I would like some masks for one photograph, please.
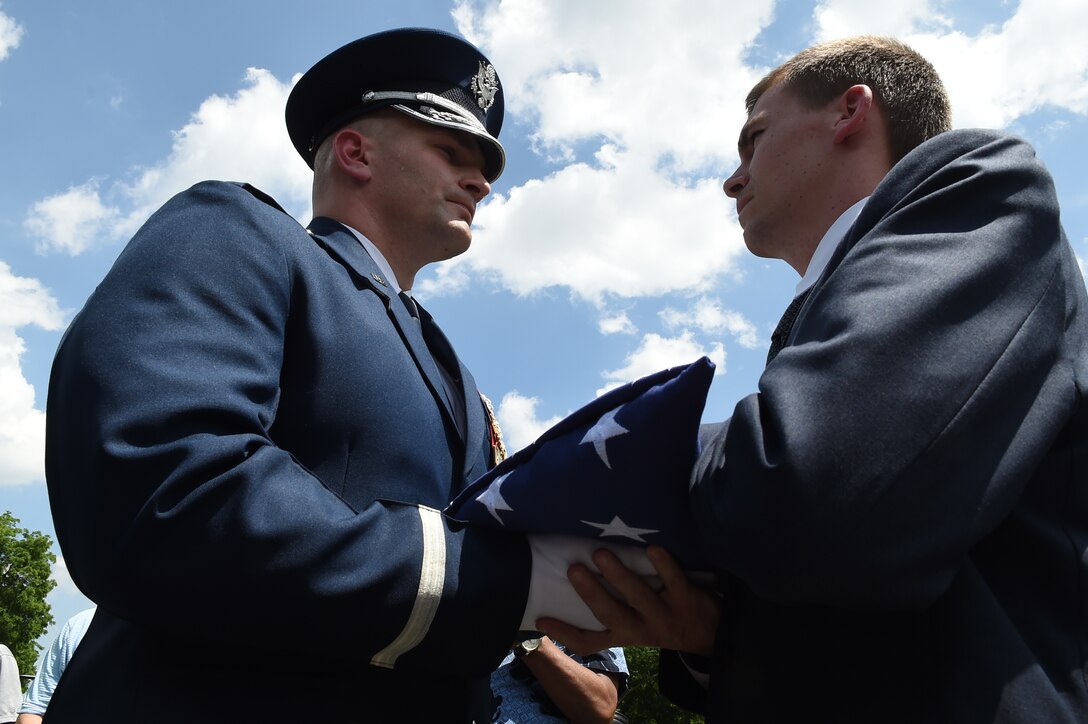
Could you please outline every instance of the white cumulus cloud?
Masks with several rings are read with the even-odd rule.
[[[1018,3],[1001,5],[1010,13],[1002,23],[984,27],[972,36],[954,28],[949,20],[940,14],[934,3],[903,0],[874,3],[863,0],[830,0],[820,4],[815,12],[820,40],[860,33],[879,32],[898,36],[929,59],[942,77],[950,95],[955,126],[1007,127],[1012,121],[1045,106],[1082,114],[1088,113],[1088,43],[1084,42],[1084,28],[1088,26],[1088,4],[1078,0],[1022,0]]]
[[[0,12],[0,61],[4,60],[10,53],[13,50],[19,46],[25,31],[13,18],[5,13]]]
[[[557,416],[542,420],[537,417],[537,408],[540,403],[538,398],[524,396],[513,390],[502,398],[496,414],[508,452],[511,454],[535,441],[541,434],[559,421],[562,416]]]
[[[722,308],[719,300],[704,298],[699,299],[688,311],[680,311],[668,306],[658,314],[668,328],[694,327],[705,333],[713,334],[730,333],[743,348],[754,349],[763,346],[764,342],[760,337],[757,327],[740,313]]]
[[[862,33],[878,35],[899,36],[925,28],[943,30],[951,25],[950,19],[940,13],[934,2],[927,0],[883,0],[877,3],[870,0],[830,0],[817,5],[813,13],[817,29],[816,42]]]
[[[283,109],[292,84],[280,82],[266,70],[250,68],[246,74],[244,87],[232,96],[211,96],[202,103],[185,126],[175,132],[171,154],[162,162],[136,171],[132,180],[117,180],[107,188],[102,179],[94,179],[34,204],[24,225],[38,240],[37,248],[43,252],[56,251],[76,255],[92,247],[127,239],[167,199],[202,179],[248,181],[274,196],[286,207],[301,215],[309,212],[311,172],[292,147],[283,124]]]
[[[35,390],[23,375],[19,360],[27,347],[16,330],[29,325],[34,325],[46,330],[59,330],[63,322],[63,315],[54,297],[35,279],[16,276],[5,262],[0,261],[0,486],[25,484],[44,479],[45,413],[35,406]]]
[[[486,49],[500,71],[510,109],[521,117],[530,117],[536,139],[545,146],[562,146],[597,137],[657,157],[684,169],[711,169],[733,157],[734,131],[723,135],[722,130],[738,128],[743,111],[735,99],[757,78],[742,62],[747,47],[772,17],[772,0],[725,4],[716,0],[686,0],[680,13],[675,4],[641,0],[554,0],[545,4],[535,0],[507,0],[501,3],[461,0],[453,13],[461,33]]]
[[[640,0],[555,0],[544,4],[536,0],[458,0],[453,15],[460,32],[487,51],[501,72],[512,122],[527,128],[538,153],[559,167],[552,174],[523,183],[481,208],[475,252],[440,269],[431,291],[460,289],[473,271],[489,273],[516,294],[529,294],[553,286],[568,287],[575,295],[605,306],[609,297],[627,298],[706,290],[734,268],[743,248],[731,208],[721,198],[719,183],[735,162],[735,134],[743,120],[742,98],[766,69],[745,62],[774,18],[774,3],[768,0],[740,4],[688,0],[680,13],[674,4]],[[932,60],[949,87],[956,125],[1003,127],[1045,105],[1077,113],[1088,113],[1088,45],[1080,37],[1088,22],[1088,4],[1080,0],[1023,0],[998,7],[1006,19],[980,29],[958,30],[945,0],[825,0],[813,6],[813,42],[862,32],[900,36]],[[731,330],[746,347],[752,338],[742,319],[733,318]]]
[[[644,336],[638,348],[626,357],[625,366],[619,369],[604,372],[602,376],[606,381],[606,385],[596,391],[598,396],[616,387],[661,370],[693,362],[703,356],[709,357],[716,367],[715,375],[724,373],[726,356],[722,342],[714,343],[708,350],[699,344],[690,330],[685,330],[677,337],[666,337],[653,333]]]
[[[186,125],[174,134],[174,143],[169,157],[157,166],[144,170],[137,180],[124,188],[132,203],[129,234],[169,197],[197,182],[207,179],[247,181],[276,197],[286,207],[309,203],[312,174],[290,143],[283,121],[283,112],[292,84],[281,82],[264,69],[249,68],[245,77],[246,86],[232,96],[211,96],[203,102]]]
[[[446,263],[437,270],[432,292],[464,282],[463,266],[498,277],[504,286],[522,296],[556,286],[567,286],[575,296],[598,303],[611,294],[620,297],[654,296],[676,290],[708,289],[719,275],[732,269],[736,259],[743,251],[743,243],[718,179],[704,179],[693,184],[676,182],[620,152],[615,164],[601,169],[575,163],[542,180],[531,180],[504,196],[498,196],[479,211],[472,252]]]
[[[732,269],[744,246],[720,185],[735,161],[735,133],[744,119],[739,99],[759,75],[742,62],[748,47],[771,17],[772,0],[735,4],[706,0],[690,0],[679,13],[673,5],[645,0],[554,1],[510,0],[501,3],[461,0],[453,13],[460,32],[486,50],[500,71],[512,120],[528,126],[536,151],[563,166],[544,178],[530,180],[481,208],[473,253],[442,268],[433,286],[454,290],[466,281],[463,266],[493,274],[506,288],[523,295],[554,286],[568,287],[577,296],[600,304],[607,296],[634,297],[708,288],[719,275]]]
[[[605,335],[616,334],[636,334],[637,328],[625,312],[620,312],[613,314],[605,315],[598,321],[598,327],[600,332]]]
[[[57,556],[56,560],[51,571],[51,578],[58,584],[50,594],[50,597],[56,596],[73,597],[83,597],[82,593],[74,582],[68,569],[65,561],[62,556]]]
[[[97,181],[93,180],[42,200],[34,204],[24,224],[28,233],[36,239],[36,250],[40,253],[61,252],[76,256],[96,245],[112,239],[117,235],[116,227],[121,217],[120,210],[103,202],[100,195]]]

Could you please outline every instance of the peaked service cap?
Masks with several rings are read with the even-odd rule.
[[[484,175],[490,183],[497,179],[505,166],[505,152],[497,138],[503,121],[504,105],[503,89],[493,66],[477,48],[458,36],[440,30],[421,28],[400,28],[366,36],[341,47],[320,60],[298,80],[286,103],[286,123],[292,143],[312,170],[317,149],[325,138],[363,115],[389,106],[418,120],[471,134],[477,138],[485,157]]]

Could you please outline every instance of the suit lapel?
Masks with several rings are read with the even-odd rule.
[[[488,423],[484,415],[483,405],[479,391],[471,375],[465,367],[461,364],[461,372],[466,401],[465,407],[466,421],[466,439],[470,441],[490,441],[490,431],[486,429]],[[491,466],[488,457],[491,447],[482,443],[474,445],[466,445],[464,472],[464,477],[468,482],[482,474]],[[473,469],[478,472],[472,474]]]
[[[473,377],[457,356],[448,340],[426,309],[418,305],[420,317],[425,319],[429,326],[431,338],[430,345],[435,355],[441,356],[442,362],[450,372],[458,376],[460,383],[460,394],[464,411],[465,421],[464,439],[468,441],[489,439],[485,429],[486,421],[478,391]],[[475,468],[483,472],[488,466],[484,459],[486,449],[482,445],[466,446],[464,471],[466,475]]]
[[[793,327],[807,298],[812,290],[811,287],[793,299],[783,314],[771,337],[771,343],[765,364],[769,364],[786,345]]]
[[[385,303],[391,321],[416,363],[418,369],[452,429],[457,430],[453,411],[445,396],[442,378],[433,356],[424,339],[419,323],[411,317],[406,308],[376,264],[355,236],[339,222],[323,217],[317,217],[309,224],[308,231],[312,238],[330,254],[352,272],[361,285],[379,295]]]
[[[461,362],[443,331],[439,328],[428,310],[419,307],[419,316],[429,322],[431,333],[431,347],[436,355],[442,355],[442,363],[451,372],[458,376],[460,383],[461,404],[465,414],[465,432],[462,440],[476,440],[482,443],[475,445],[466,445],[464,478],[469,481],[483,474],[490,467],[485,460],[485,448],[481,441],[490,439],[483,428],[486,424],[480,393],[470,371]],[[474,468],[478,473],[471,474]]]

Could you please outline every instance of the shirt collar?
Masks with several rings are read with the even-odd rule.
[[[798,283],[795,292],[795,297],[808,290],[819,279],[831,257],[859,215],[869,197],[867,196],[857,202],[842,213],[826,232],[816,248],[808,265],[806,272]]]
[[[410,294],[410,290],[402,290],[396,277],[391,267],[385,257],[371,241],[360,232],[347,224],[340,223],[346,228],[351,231],[378,266],[392,287],[395,293],[399,294],[403,291]]]

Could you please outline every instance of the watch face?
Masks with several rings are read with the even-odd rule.
[[[526,655],[536,650],[541,644],[541,638],[531,638],[523,641],[519,643],[518,647],[520,655]]]

